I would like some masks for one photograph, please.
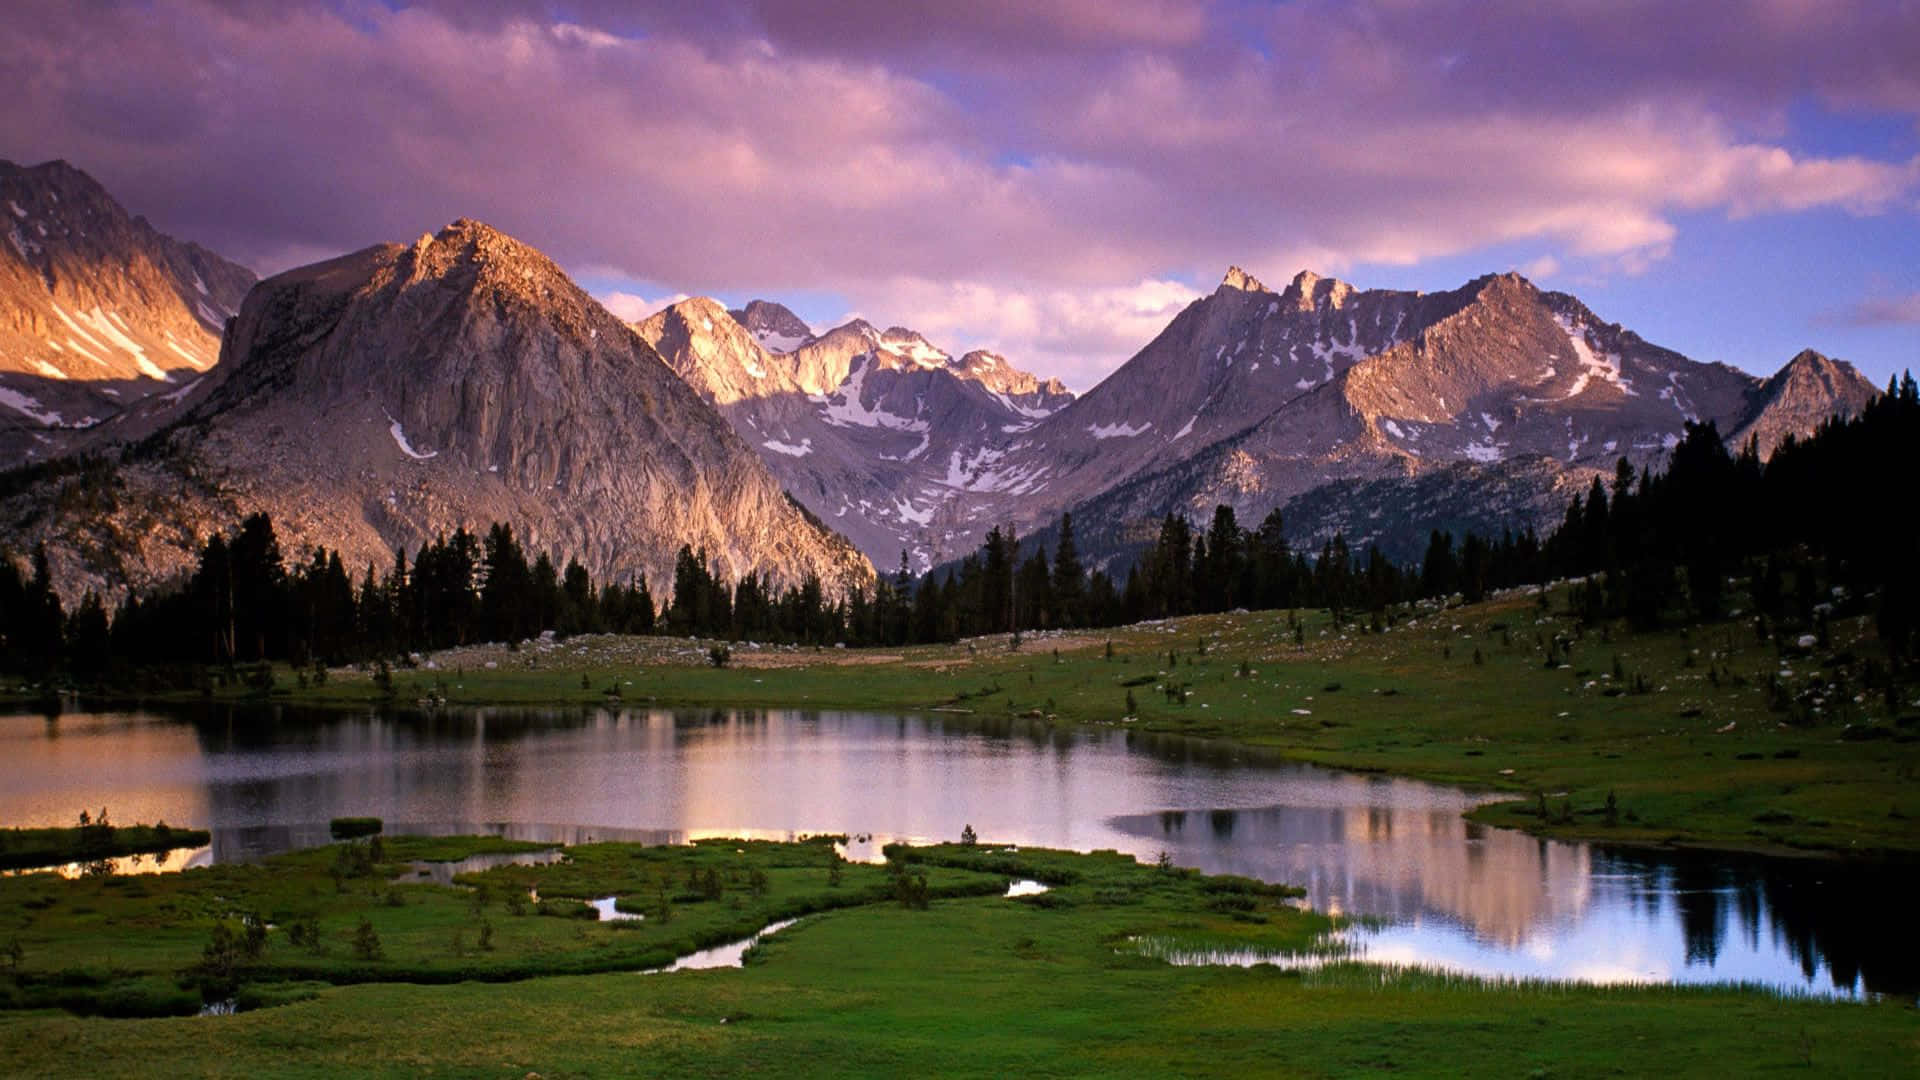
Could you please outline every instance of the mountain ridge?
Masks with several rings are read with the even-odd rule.
[[[818,576],[832,596],[872,581],[872,566],[842,539],[808,519],[718,414],[668,369],[652,349],[537,250],[476,221],[461,219],[411,245],[383,244],[269,278],[252,289],[228,329],[216,384],[204,399],[118,470],[105,514],[64,516],[58,491],[16,496],[10,517],[34,522],[16,541],[46,542],[69,579],[96,586],[151,584],[188,565],[196,537],[258,509],[272,513],[285,544],[334,547],[351,566],[390,564],[394,552],[462,527],[511,522],[527,547],[577,558],[601,581],[669,580],[677,548],[701,548],[721,575],[764,574],[779,588]]]
[[[634,326],[679,375],[716,406],[796,498],[849,537],[877,563],[889,563],[902,552],[921,570],[969,545],[975,528],[964,489],[990,471],[1004,441],[1073,400],[1059,380],[1038,378],[981,349],[956,357],[911,329],[895,326],[882,330],[862,319],[851,320],[778,353],[765,348],[760,327],[781,325],[770,301],[755,301],[723,321],[717,301],[695,297],[659,311]]]

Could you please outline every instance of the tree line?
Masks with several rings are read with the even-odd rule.
[[[111,614],[94,594],[64,612],[43,551],[35,549],[24,576],[12,558],[0,558],[0,664],[22,674],[61,671],[87,682],[127,667],[360,662],[485,641],[519,641],[544,633],[667,633],[766,642],[897,646],[1008,632],[1105,627],[1158,618],[1246,609],[1323,609],[1373,630],[1411,600],[1457,594],[1472,603],[1501,588],[1576,577],[1575,605],[1588,619],[1625,618],[1639,626],[1725,615],[1727,579],[1747,577],[1754,605],[1764,616],[1809,624],[1837,601],[1859,604],[1876,595],[1880,632],[1897,659],[1913,654],[1920,594],[1915,533],[1891,519],[1890,479],[1920,459],[1920,398],[1909,375],[1851,419],[1831,419],[1805,440],[1789,438],[1764,462],[1754,444],[1730,454],[1713,424],[1690,425],[1661,473],[1620,462],[1609,484],[1596,479],[1543,541],[1529,528],[1495,538],[1434,532],[1419,564],[1396,565],[1375,546],[1356,554],[1338,534],[1314,551],[1290,547],[1278,509],[1249,530],[1223,505],[1204,529],[1173,513],[1121,581],[1080,558],[1070,513],[1059,520],[1054,548],[1022,554],[1013,529],[994,527],[978,550],[947,571],[914,577],[903,554],[898,571],[834,599],[815,577],[784,589],[753,572],[729,582],[702,550],[680,548],[666,604],[658,604],[644,576],[597,585],[579,562],[527,551],[507,523],[437,538],[351,579],[337,551],[287,560],[267,514],[255,514],[205,541],[183,582],[125,599]]]

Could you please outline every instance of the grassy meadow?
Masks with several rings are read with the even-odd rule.
[[[1124,856],[950,846],[889,851],[901,869],[829,863],[827,845],[719,841],[665,849],[606,843],[572,848],[564,864],[499,868],[460,878],[461,888],[411,882],[413,860],[508,849],[501,840],[398,839],[370,857],[365,842],[162,877],[65,880],[44,875],[0,879],[6,934],[24,943],[8,982],[15,987],[58,986],[76,998],[89,988],[126,1020],[76,1016],[47,999],[0,1011],[0,1067],[15,1077],[59,1074],[584,1076],[605,1075],[1349,1075],[1387,1070],[1414,1075],[1899,1075],[1920,1049],[1920,1027],[1910,1006],[1798,1000],[1736,990],[1506,985],[1341,964],[1306,970],[1173,966],[1150,956],[1142,941],[1281,952],[1308,949],[1331,922],[1288,905],[1284,889],[1138,864]],[[641,975],[661,958],[804,911],[802,921],[760,941],[740,968]],[[644,919],[601,923],[577,917],[578,901],[608,895],[653,914]],[[151,1015],[190,1011],[224,979],[243,1011],[230,1016]],[[217,944],[252,920],[267,926],[253,953]],[[1046,881],[1049,892],[1015,899],[1001,896],[1010,877]],[[372,928],[379,955],[365,956],[363,924]],[[663,882],[672,915],[659,919]]]

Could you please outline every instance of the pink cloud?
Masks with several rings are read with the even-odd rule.
[[[1860,327],[1899,326],[1920,326],[1920,291],[1904,295],[1870,298],[1827,316],[1824,321],[1829,325]]]
[[[1644,272],[1674,245],[1680,213],[1913,213],[1920,162],[1793,150],[1785,110],[1799,99],[1920,116],[1920,16],[1910,4],[1757,2],[1743,6],[1420,0],[1246,6],[1169,0],[937,3],[566,4],[564,20],[537,3],[230,5],[204,0],[88,5],[25,0],[11,14],[0,154],[23,160],[67,156],[163,227],[268,269],[477,216],[522,237],[574,268],[602,268],[685,292],[830,291],[884,320],[963,336],[1083,385],[1151,337],[1159,303],[1239,262],[1276,277],[1373,261],[1400,264],[1522,242],[1559,267]]]

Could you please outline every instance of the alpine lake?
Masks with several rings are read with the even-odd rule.
[[[390,835],[487,835],[559,845],[595,841],[674,843],[721,837],[780,840],[843,833],[846,858],[874,862],[886,843],[954,841],[969,826],[983,843],[1101,851],[1304,888],[1303,905],[1344,919],[1325,949],[1290,956],[1228,951],[1167,954],[1171,963],[1313,965],[1330,956],[1487,979],[1605,984],[1737,984],[1795,997],[1911,1000],[1920,988],[1920,948],[1907,924],[1908,895],[1869,870],[1836,863],[1609,849],[1472,824],[1462,814],[1491,795],[1405,779],[1338,772],[1266,757],[1240,746],[1132,731],[941,715],[785,710],[652,710],[641,708],[350,710],[214,706],[0,716],[0,820],[16,826],[73,825],[79,810],[107,808],[116,822],[167,822],[210,830],[210,845],[114,860],[116,873],[172,872],[326,844],[333,816],[377,815]]]

